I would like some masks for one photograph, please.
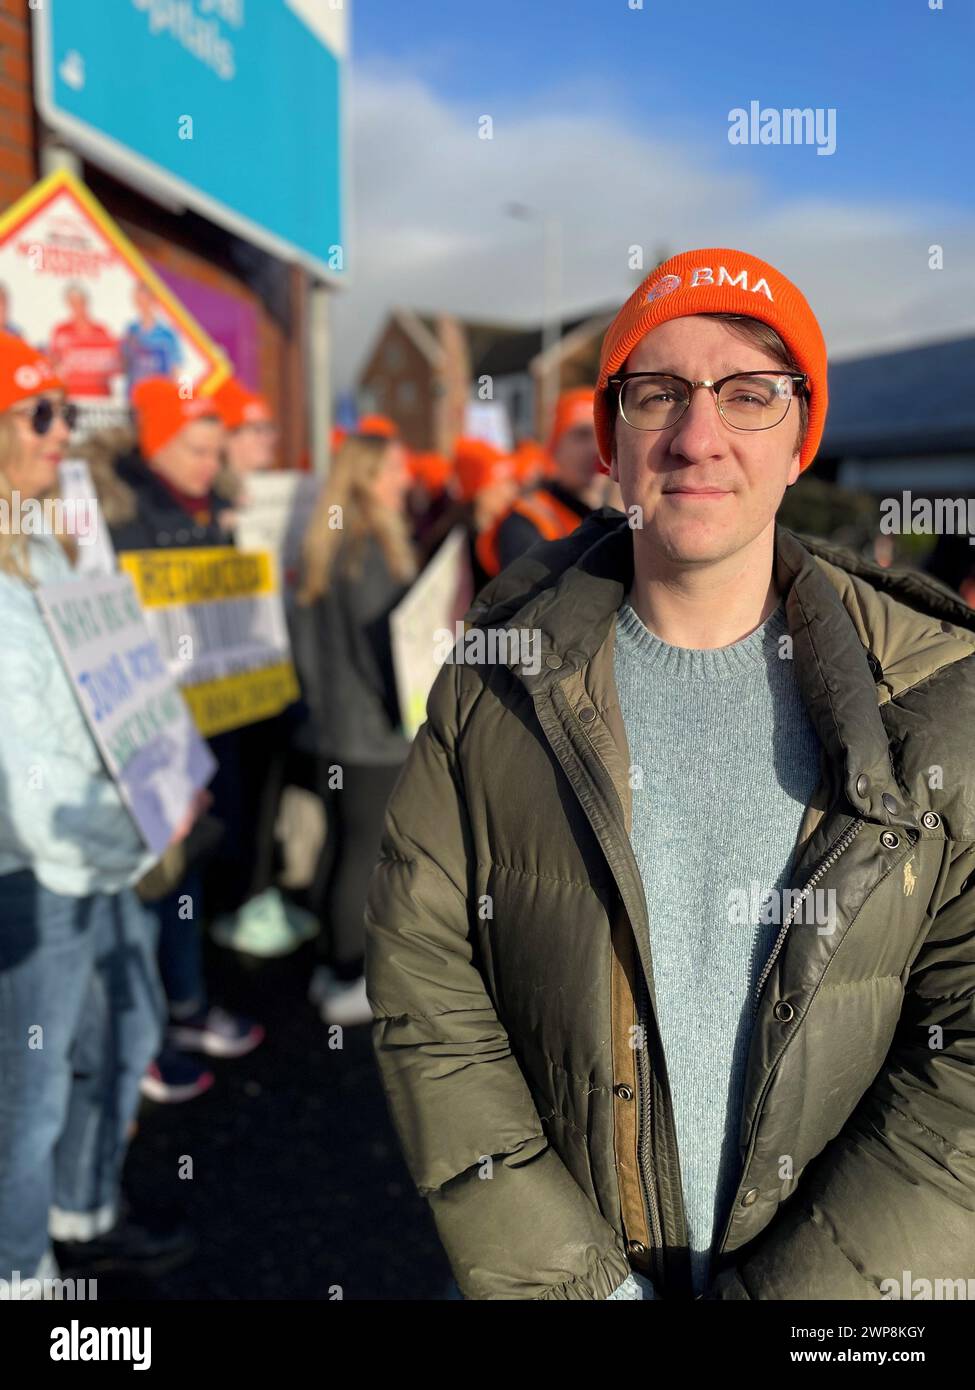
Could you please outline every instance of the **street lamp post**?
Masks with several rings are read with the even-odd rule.
[[[541,222],[542,231],[543,295],[542,355],[547,367],[542,371],[540,386],[540,415],[543,431],[547,430],[553,415],[560,382],[560,372],[557,364],[553,373],[548,368],[548,364],[561,337],[561,322],[559,309],[562,283],[563,232],[561,219],[557,215],[546,213],[528,204],[513,202],[506,205],[505,212],[516,220]]]

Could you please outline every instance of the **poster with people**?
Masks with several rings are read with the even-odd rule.
[[[81,181],[60,169],[38,183],[0,217],[0,327],[18,334],[47,354],[79,410],[79,434],[126,423],[133,386],[146,376],[172,376],[193,393],[213,391],[231,372],[224,354],[143,257]]]

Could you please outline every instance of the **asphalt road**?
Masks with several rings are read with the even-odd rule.
[[[152,1283],[130,1275],[99,1275],[99,1298],[208,1299],[329,1299],[337,1285],[344,1299],[442,1299],[451,1276],[426,1206],[410,1182],[389,1120],[366,1025],[345,1030],[341,1049],[328,1047],[328,1030],[305,997],[313,962],[313,943],[283,960],[255,961],[207,944],[211,999],[261,1020],[268,1030],[263,1044],[245,1059],[212,1062],[217,1082],[207,1094],[180,1105],[143,1104],[125,1169],[125,1185],[134,1203],[183,1212],[201,1244],[194,1262]]]

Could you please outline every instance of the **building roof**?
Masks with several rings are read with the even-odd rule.
[[[502,376],[529,371],[531,362],[542,351],[544,335],[542,327],[475,321],[461,319],[469,346],[472,376]],[[598,311],[560,320],[560,333],[562,338],[594,317]],[[433,315],[417,314],[419,321],[434,335],[436,330],[436,320]]]
[[[819,457],[887,457],[934,452],[975,451],[975,340],[973,336],[829,364],[829,410]]]

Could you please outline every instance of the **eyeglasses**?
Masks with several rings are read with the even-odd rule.
[[[72,401],[56,405],[47,398],[42,397],[32,408],[13,408],[9,413],[23,416],[29,419],[32,429],[37,435],[42,436],[48,432],[56,416],[60,416],[69,431],[74,431],[78,417],[78,408]]]
[[[646,431],[664,430],[678,423],[688,410],[694,389],[705,387],[713,392],[719,413],[730,426],[743,430],[764,430],[779,424],[785,417],[794,396],[806,388],[807,374],[788,372],[751,373],[739,372],[718,380],[691,381],[675,375],[659,373],[623,373],[609,377],[608,385],[618,388],[620,414],[625,422],[633,428]]]

